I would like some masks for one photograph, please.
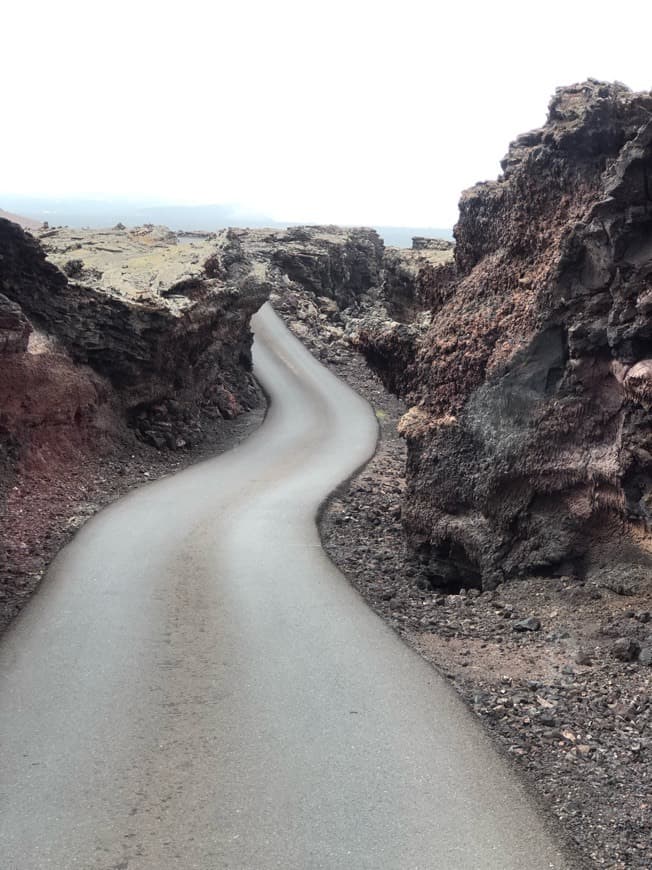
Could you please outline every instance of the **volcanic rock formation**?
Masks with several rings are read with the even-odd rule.
[[[22,231],[16,224],[0,219],[0,443],[2,462],[6,467],[9,456],[32,454],[34,461],[45,461],[46,445],[55,443],[58,453],[73,454],[85,437],[100,443],[103,438],[102,431],[118,431],[120,424],[111,401],[109,383],[88,367],[76,365],[56,337],[60,323],[55,323],[52,330],[44,331],[48,297],[56,299],[66,288],[66,277],[53,265],[48,263],[37,241]],[[36,314],[31,322],[26,314]],[[43,303],[43,313],[37,309]]]
[[[511,143],[499,180],[480,184],[462,194],[453,267],[423,267],[416,278],[416,296],[430,307],[430,325],[393,323],[364,325],[357,343],[391,389],[407,397],[412,406],[400,425],[408,444],[408,485],[403,514],[408,538],[432,584],[453,589],[472,585],[491,588],[504,579],[529,574],[593,574],[601,583],[633,584],[647,573],[651,564],[652,479],[652,93],[632,93],[626,86],[591,81],[558,90],[551,103],[546,124]]]
[[[166,229],[153,228],[106,231],[51,230],[41,237],[50,260],[58,265],[56,284],[26,288],[24,282],[11,290],[32,319],[53,333],[77,363],[87,364],[111,382],[127,414],[143,438],[158,447],[182,448],[201,439],[201,413],[231,418],[257,402],[257,392],[251,377],[249,318],[266,298],[266,288],[255,282],[235,282],[227,273],[217,276],[203,264],[213,252],[214,240],[209,238],[200,245],[178,245],[176,237]]]

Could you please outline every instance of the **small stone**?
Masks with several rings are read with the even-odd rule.
[[[550,741],[554,741],[560,739],[561,735],[560,731],[556,728],[552,728],[543,732],[542,737],[545,740]]]
[[[643,665],[648,666],[652,666],[652,646],[646,646],[641,649],[638,658],[638,662]]]
[[[577,652],[575,656],[575,660],[576,664],[583,665],[589,665],[592,663],[592,659],[590,653],[584,649],[580,648]]]
[[[530,617],[515,621],[512,627],[513,631],[522,632],[530,631],[532,632],[539,631],[541,627],[541,623],[539,619],[535,617]]]
[[[630,662],[635,660],[640,650],[640,646],[635,639],[622,637],[616,640],[612,647],[612,653],[615,658],[621,661]]]

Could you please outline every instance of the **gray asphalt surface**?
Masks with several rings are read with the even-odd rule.
[[[373,453],[377,429],[372,409],[303,350],[267,305],[256,318],[255,369],[273,403],[262,429],[234,451],[135,492],[91,520],[55,562],[37,595],[0,642],[0,866],[5,870],[157,870],[365,868],[372,870],[534,870],[567,866],[527,796],[452,690],[372,613],[321,551],[313,516],[324,497]]]

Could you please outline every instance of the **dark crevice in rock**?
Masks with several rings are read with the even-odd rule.
[[[459,542],[450,539],[446,539],[434,545],[422,544],[418,551],[420,566],[418,585],[425,589],[435,590],[445,594],[459,594],[460,590],[472,588],[482,589],[482,573],[479,566]]]

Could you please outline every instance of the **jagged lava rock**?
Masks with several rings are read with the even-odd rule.
[[[35,326],[19,303],[21,299],[31,300],[58,294],[66,284],[66,279],[55,266],[48,262],[38,242],[14,223],[0,218],[0,456],[3,473],[0,480],[0,497],[8,481],[7,473],[18,461],[25,468],[59,462],[68,462],[83,445],[101,452],[112,439],[123,439],[125,435],[119,415],[119,406],[108,381],[88,367],[76,364],[61,343],[47,330]]]
[[[334,298],[342,308],[350,304],[358,294],[379,284],[384,252],[383,242],[375,231],[363,228],[344,229],[336,226],[319,227],[296,227],[285,231],[278,241],[272,253],[272,261],[290,280],[315,293]]]
[[[408,445],[408,485],[403,516],[408,537],[435,584],[493,586],[505,578],[530,573],[583,574],[612,563],[650,566],[652,507],[652,431],[650,416],[652,377],[652,95],[592,80],[556,91],[545,126],[520,137],[509,148],[499,180],[480,184],[462,194],[453,269],[426,271],[419,276],[420,294],[431,306],[431,326],[424,332],[396,324],[360,335],[360,346],[391,388],[407,397],[414,406],[401,423]]]
[[[266,298],[266,288],[258,283],[229,281],[229,274],[215,278],[203,266],[215,250],[215,236],[179,246],[175,233],[155,227],[108,231],[52,230],[41,236],[49,258],[72,276],[54,293],[22,293],[20,302],[34,320],[44,319],[76,361],[88,364],[111,381],[141,433],[158,446],[181,446],[200,437],[197,414],[210,410],[230,418],[256,403],[258,395],[251,376],[249,319]]]

